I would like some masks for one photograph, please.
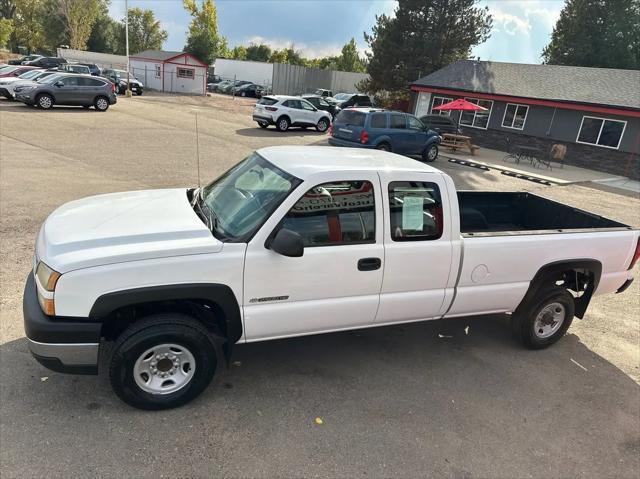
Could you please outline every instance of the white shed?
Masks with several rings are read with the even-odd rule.
[[[189,53],[168,51],[148,50],[129,57],[131,71],[144,85],[145,89],[149,89],[167,92],[198,94],[204,95],[206,93],[207,65]]]

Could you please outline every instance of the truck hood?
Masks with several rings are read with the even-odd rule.
[[[37,237],[36,252],[38,258],[60,273],[82,268],[131,261],[191,254],[216,253],[222,249],[223,243],[216,239],[192,209],[187,197],[186,189],[166,189],[107,194],[90,197],[70,202],[56,209],[45,221]]]

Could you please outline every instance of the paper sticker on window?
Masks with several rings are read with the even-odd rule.
[[[423,228],[423,198],[416,196],[405,196],[403,200],[402,215],[402,230],[408,230],[421,231]]]

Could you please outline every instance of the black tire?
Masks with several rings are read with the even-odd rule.
[[[316,130],[319,132],[323,133],[327,131],[329,127],[330,123],[328,119],[329,118],[321,118],[316,125]]]
[[[380,142],[376,147],[376,149],[383,151],[391,152],[391,146],[386,142]]]
[[[141,96],[143,94],[143,90],[141,89],[137,89],[136,94],[137,96]]]
[[[40,94],[36,99],[35,104],[40,108],[44,110],[47,110],[52,108],[54,103],[54,100],[52,96],[47,94]]]
[[[259,127],[265,129],[268,127],[268,123],[266,122],[258,122]]]
[[[290,120],[285,116],[281,116],[276,122],[276,129],[279,131],[283,132],[288,130],[290,126]]]
[[[514,312],[512,319],[512,326],[514,335],[526,347],[530,349],[543,349],[553,344],[565,335],[572,322],[575,311],[575,304],[574,297],[564,288],[554,286],[543,290],[532,300],[519,311]],[[541,323],[550,321],[554,324],[558,322],[552,317],[554,313],[561,315],[562,321],[555,331],[548,331],[546,337],[544,329],[540,329]]]
[[[435,161],[438,155],[439,149],[438,151],[438,147],[435,143],[426,148],[422,155],[422,157],[423,161],[427,162],[431,162]]]
[[[148,410],[156,410],[173,408],[186,404],[205,390],[214,376],[218,360],[215,342],[212,335],[200,323],[185,315],[164,313],[154,315],[133,324],[122,333],[115,344],[111,358],[109,372],[111,385],[118,397],[128,404],[136,408]],[[155,394],[142,390],[134,377],[134,368],[137,360],[149,349],[164,343],[175,344],[187,349],[195,360],[194,372],[190,380],[178,390],[165,394]]]
[[[103,96],[98,96],[94,101],[94,106],[96,110],[103,112],[108,110],[109,106],[109,101],[107,97]]]

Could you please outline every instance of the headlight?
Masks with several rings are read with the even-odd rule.
[[[53,270],[49,267],[43,262],[40,262],[37,267],[36,271],[36,275],[41,285],[45,290],[52,293],[55,289],[56,284],[61,275],[61,274]]]

